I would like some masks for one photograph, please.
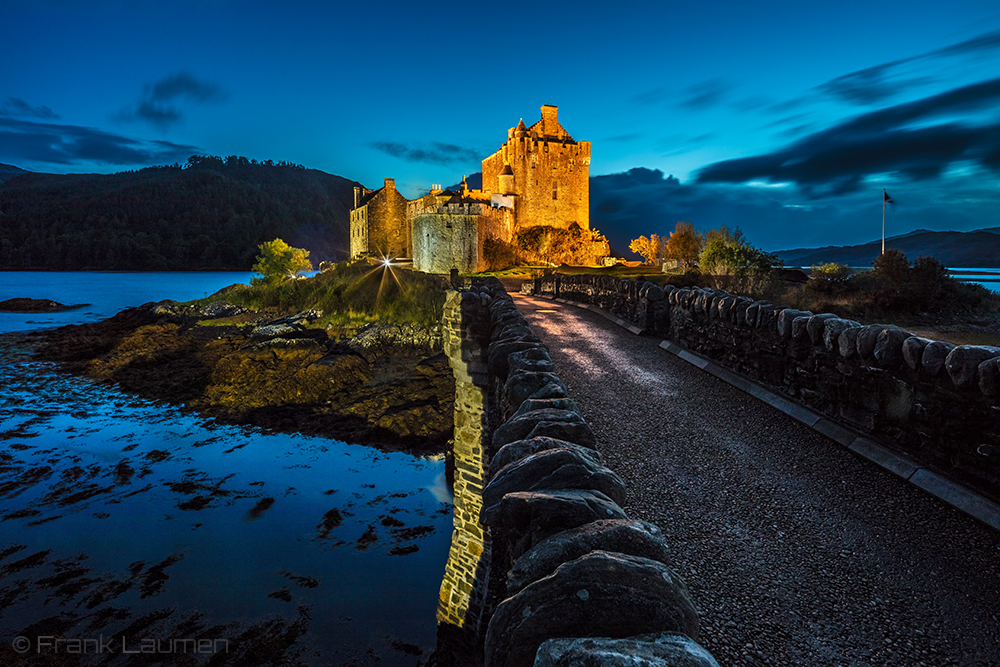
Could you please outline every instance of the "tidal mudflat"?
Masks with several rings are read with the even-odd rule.
[[[452,503],[444,479],[444,457],[424,458],[316,437],[270,433],[253,428],[216,424],[161,402],[137,399],[108,386],[58,372],[53,365],[31,361],[24,339],[14,334],[0,337],[0,556],[0,663],[7,665],[149,664],[151,650],[172,654],[164,664],[349,664],[416,665],[434,647],[437,592],[450,540]]]

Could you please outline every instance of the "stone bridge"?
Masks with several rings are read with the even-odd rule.
[[[997,526],[997,505],[987,496],[996,472],[988,465],[942,468],[905,452],[906,428],[886,428],[919,403],[932,424],[939,406],[926,398],[927,388],[900,389],[917,344],[898,334],[873,333],[874,350],[844,355],[833,333],[863,328],[702,290],[665,292],[648,284],[582,277],[538,280],[527,289],[559,301],[519,297],[520,312],[498,281],[474,279],[470,289],[450,292],[444,315],[445,345],[456,379],[454,463],[455,533],[440,596],[438,664],[485,665],[716,665],[712,653],[724,664],[906,665],[998,664],[998,620],[991,600],[1000,599],[1000,536],[982,524],[962,516],[919,491],[899,517],[900,492],[883,468]],[[801,370],[830,374],[818,357],[825,350],[866,369],[849,378],[878,398],[822,395],[822,384]],[[995,406],[979,366],[974,367],[976,400],[965,399],[964,414]],[[710,414],[693,415],[676,396],[708,396]],[[857,401],[867,410],[833,414],[841,400]],[[845,493],[864,509],[823,506],[845,500],[826,496]],[[935,577],[969,579],[937,591]],[[980,428],[987,447],[997,431],[989,421]],[[882,553],[881,539],[892,536],[898,551]],[[779,437],[768,431],[776,418],[784,419]],[[672,374],[695,373],[672,386]],[[853,377],[881,370],[880,380]],[[631,336],[606,319],[635,332],[657,336]],[[569,305],[566,297],[608,319]],[[943,364],[947,380],[959,364]],[[898,584],[915,574],[928,580]],[[862,331],[849,335],[857,348]],[[880,468],[849,453],[863,454]]]

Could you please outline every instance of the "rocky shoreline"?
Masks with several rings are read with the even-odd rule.
[[[90,304],[79,304],[67,305],[48,299],[38,299],[21,297],[0,301],[0,312],[29,313],[49,313],[69,311],[84,307]]]
[[[57,362],[62,370],[113,384],[142,397],[178,404],[223,423],[254,425],[274,431],[326,436],[352,443],[372,445],[384,450],[427,454],[444,452],[453,430],[454,379],[441,348],[441,331],[388,323],[369,324],[352,331],[329,331],[313,325],[322,312],[252,311],[217,300],[202,306],[166,301],[129,308],[102,322],[69,326],[29,333],[35,360]]]

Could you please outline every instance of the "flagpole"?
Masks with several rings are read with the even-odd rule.
[[[885,209],[886,203],[887,193],[885,189],[883,189],[883,209],[882,232],[882,253],[884,256],[885,250]]]

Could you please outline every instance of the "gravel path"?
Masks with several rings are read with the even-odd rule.
[[[673,568],[687,580],[702,617],[701,642],[722,665],[809,665],[815,667],[956,665],[1000,667],[1000,535],[760,402],[658,348],[659,339],[635,336],[591,312],[545,300],[514,295],[517,305],[550,351],[558,372],[595,431],[605,460],[627,483],[626,513],[659,524],[673,553]]]

